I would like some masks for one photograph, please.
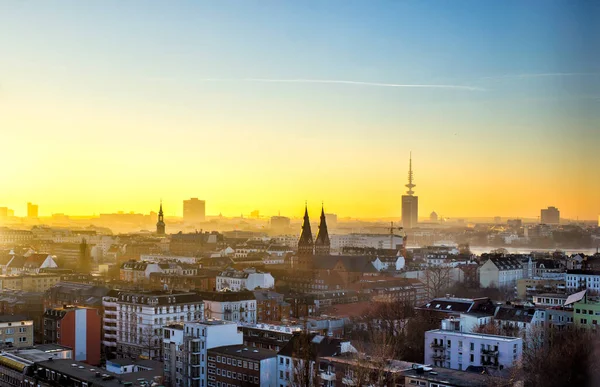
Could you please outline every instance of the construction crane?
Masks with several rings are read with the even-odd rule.
[[[390,248],[392,249],[396,248],[394,246],[394,232],[395,230],[402,231],[403,245],[403,250],[405,250],[406,242],[406,234],[404,231],[403,227],[394,227],[394,223],[392,220],[390,223],[389,229],[388,227],[378,226],[374,228],[385,228],[389,230],[390,234]]]

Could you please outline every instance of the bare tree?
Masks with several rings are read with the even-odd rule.
[[[318,376],[316,364],[318,359],[317,347],[313,341],[315,334],[309,332],[308,328],[306,325],[305,328],[294,337],[292,358],[292,366],[291,385],[294,387],[308,387],[316,385]]]
[[[429,266],[425,271],[425,284],[427,288],[428,292],[428,297],[433,298],[442,296],[446,290],[450,288],[451,284],[451,275],[452,267],[446,266]]]
[[[537,327],[528,334],[523,353],[521,371],[525,386],[543,386],[547,387],[562,386],[600,386],[600,364],[597,359],[600,354],[600,337],[594,332],[578,329],[572,329],[560,330],[555,327]]]

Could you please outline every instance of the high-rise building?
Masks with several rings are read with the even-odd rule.
[[[30,218],[37,218],[38,216],[38,205],[28,202],[27,205],[27,217]]]
[[[560,211],[555,207],[549,207],[546,209],[542,209],[541,212],[541,223],[544,224],[559,224],[560,222]]]
[[[416,186],[413,182],[412,157],[410,157],[409,161],[408,184],[404,185],[408,188],[407,194],[402,196],[402,224],[405,229],[409,229],[417,226],[418,220],[418,196],[414,196],[413,188]]]
[[[158,221],[156,225],[156,233],[159,235],[165,235],[165,229],[164,216],[162,206],[162,202],[161,200],[160,209],[158,215]]]
[[[282,216],[272,216],[271,219],[271,230],[274,231],[279,232],[283,232],[288,230],[290,226],[290,218]]]
[[[205,222],[205,201],[197,198],[191,198],[191,199],[183,201],[183,218],[184,222],[190,223]]]

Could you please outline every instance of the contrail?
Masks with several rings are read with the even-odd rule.
[[[495,80],[508,79],[515,78],[513,79],[530,78],[555,77],[576,76],[600,75],[600,73],[586,73],[572,72],[568,73],[535,73],[515,74],[511,74],[495,76],[485,77],[479,78],[482,80]]]
[[[401,88],[425,88],[448,89],[453,89],[471,91],[484,91],[485,89],[478,87],[459,85],[435,84],[404,84],[386,83],[368,82],[344,80],[303,79],[280,79],[258,78],[243,78],[237,79],[215,78],[207,78],[203,79],[198,79],[199,82],[251,82],[274,83],[301,83],[324,84],[334,84],[357,85],[378,87]]]

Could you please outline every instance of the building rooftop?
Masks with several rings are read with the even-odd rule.
[[[270,358],[273,358],[277,356],[277,351],[254,347],[250,347],[243,345],[231,345],[229,346],[225,346],[213,348],[208,350],[209,353],[213,352],[213,353],[235,357],[261,361],[262,360]]]
[[[37,367],[45,368],[70,377],[86,382],[91,386],[112,387],[123,387],[123,382],[130,382],[139,384],[140,379],[145,379],[150,385],[156,376],[162,376],[163,369],[122,374],[115,374],[103,369],[93,367],[85,363],[74,361],[71,358],[66,360],[50,360],[39,362]]]
[[[434,382],[445,385],[449,385],[457,387],[486,387],[494,384],[501,379],[501,378],[485,374],[472,372],[453,370],[453,369],[433,367],[424,367],[422,370],[414,369],[404,371],[404,375],[407,377]]]
[[[22,315],[0,315],[0,323],[9,322],[13,322],[28,321],[32,320]]]
[[[446,335],[460,336],[466,338],[471,338],[493,340],[500,341],[509,342],[517,340],[522,340],[522,339],[515,337],[495,335],[478,333],[471,333],[440,329],[431,330],[425,333],[434,333]]]

